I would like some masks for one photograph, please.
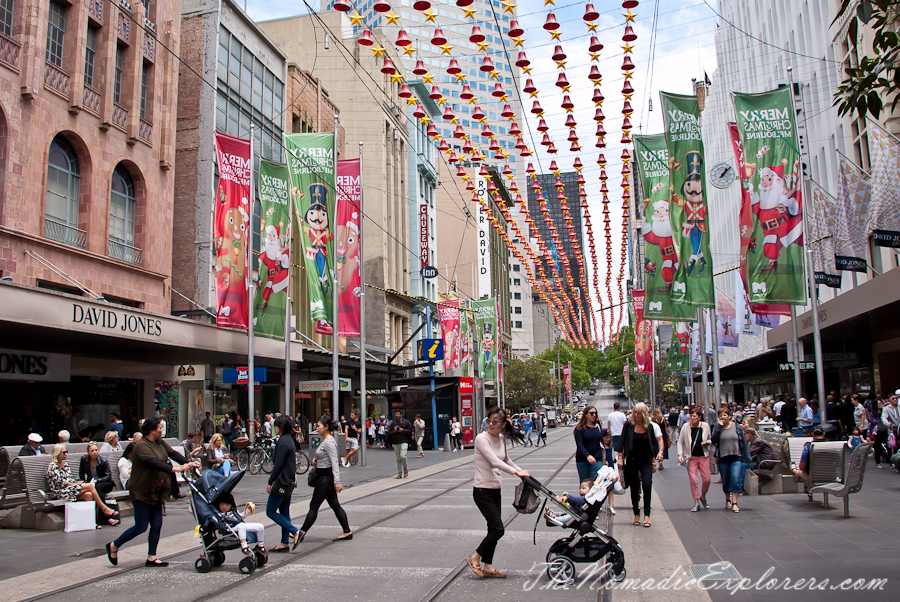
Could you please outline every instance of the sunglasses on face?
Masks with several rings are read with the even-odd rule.
[[[592,416],[596,416],[597,414],[597,412],[588,412],[587,415]]]
[[[60,452],[60,455],[66,455],[69,453],[65,450]]]

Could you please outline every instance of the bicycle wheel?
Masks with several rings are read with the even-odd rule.
[[[296,473],[301,475],[306,473],[310,469],[310,464],[309,459],[303,451],[297,450],[296,453]]]
[[[237,466],[238,470],[247,470],[249,463],[250,458],[249,453],[247,449],[240,449],[235,455],[235,462]]]
[[[257,450],[250,456],[249,468],[249,472],[254,475],[259,473],[263,463],[265,454],[262,450]]]
[[[264,458],[261,465],[262,469],[266,474],[270,474],[272,472],[273,468],[272,452],[267,449],[264,453]]]

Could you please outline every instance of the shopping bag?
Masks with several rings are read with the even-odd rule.
[[[88,502],[71,502],[65,504],[65,522],[64,531],[68,533],[77,531],[92,530],[96,529],[96,505],[94,501]]]

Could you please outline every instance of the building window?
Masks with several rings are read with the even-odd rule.
[[[521,300],[521,293],[517,292],[515,292],[513,298],[516,300]]]
[[[522,308],[518,306],[514,308],[514,313],[517,314],[522,314]]]
[[[13,19],[14,9],[14,0],[0,0],[0,33],[7,36],[12,36]]]
[[[136,203],[134,182],[129,173],[122,166],[118,166],[113,173],[111,185],[109,235],[111,240],[133,246],[135,231],[135,211]]]
[[[140,116],[142,119],[146,119],[147,111],[147,100],[148,86],[149,68],[145,63],[142,67],[141,82],[140,111]]]
[[[48,167],[45,218],[45,237],[82,247],[86,244],[85,234],[77,229],[79,217],[80,167],[76,153],[69,142],[61,136],[57,136],[52,143],[48,157]]]
[[[513,280],[515,286],[521,286],[521,281],[519,278],[515,278],[514,281]]]
[[[514,264],[513,267],[513,271],[516,272],[520,272],[520,265],[518,264]]]
[[[63,55],[66,14],[66,9],[61,3],[56,0],[51,0],[49,7],[46,56],[47,62],[61,68],[63,63]]]
[[[115,56],[115,68],[114,91],[114,102],[121,104],[122,83],[124,63],[124,48],[120,46],[117,46]]]
[[[84,80],[85,85],[90,86],[94,86],[94,75],[96,48],[96,37],[97,31],[94,26],[88,25],[86,40],[85,62],[84,71],[85,71]]]
[[[520,329],[524,328],[523,327],[523,325],[522,321],[515,321],[515,328]]]

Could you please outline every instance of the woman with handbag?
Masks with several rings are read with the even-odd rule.
[[[726,407],[721,407],[718,413],[719,422],[711,436],[712,444],[716,446],[716,454],[724,492],[726,497],[726,510],[731,510],[736,513],[740,512],[737,498],[743,489],[744,473],[743,463],[748,464],[752,463],[748,444],[739,425],[732,421],[731,411]]]
[[[644,516],[644,527],[650,528],[652,474],[656,469],[655,462],[662,460],[663,438],[659,426],[650,420],[648,406],[643,403],[637,403],[634,408],[629,421],[625,423],[618,449],[618,466],[624,469],[625,483],[630,487],[635,526],[640,526],[640,509],[641,495],[643,492]]]
[[[589,405],[584,409],[580,420],[574,430],[574,436],[576,444],[576,466],[579,478],[579,482],[596,477],[604,462],[601,427],[598,422],[598,412],[595,407]]]
[[[711,445],[710,430],[709,425],[701,420],[703,411],[695,406],[690,412],[688,421],[682,427],[677,440],[678,463],[687,467],[692,495],[695,503],[692,512],[698,512],[701,508],[710,509],[706,497],[710,484],[709,446]],[[698,485],[698,472],[700,482],[702,486]]]
[[[292,493],[296,486],[296,448],[293,436],[293,424],[291,418],[286,415],[281,415],[275,420],[274,433],[278,437],[273,454],[273,468],[268,480],[268,484],[266,490],[269,495],[266,508],[266,515],[281,527],[281,543],[270,552],[286,553],[291,549],[288,544],[292,538],[294,550],[302,539],[301,531],[292,525],[290,518],[290,505]]]
[[[501,488],[502,482],[501,471],[521,478],[530,476],[529,472],[518,467],[508,456],[506,442],[508,438],[523,443],[523,437],[507,419],[506,411],[496,406],[488,410],[486,418],[488,430],[479,434],[475,439],[475,454],[474,458],[475,472],[473,495],[475,503],[487,522],[487,534],[473,555],[465,559],[472,572],[480,577],[505,578],[505,574],[492,567],[494,553],[498,542],[504,536],[504,529],[501,510]]]
[[[336,442],[332,433],[340,429],[340,424],[328,415],[324,415],[317,421],[317,432],[322,439],[313,459],[314,469],[308,473],[308,483],[314,490],[307,515],[296,539],[295,548],[316,521],[319,509],[322,503],[327,501],[343,530],[343,534],[333,541],[340,541],[351,540],[353,535],[350,529],[348,518],[338,499],[338,493],[342,492]]]

